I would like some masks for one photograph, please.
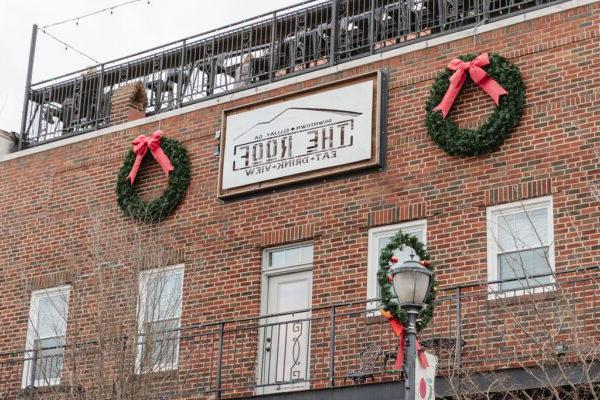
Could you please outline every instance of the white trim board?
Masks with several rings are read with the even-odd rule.
[[[447,43],[520,23],[556,13],[599,2],[600,0],[570,0],[563,3],[535,10],[480,26],[422,41],[402,47],[358,59],[279,81],[208,100],[178,109],[109,127],[103,129],[41,145],[28,149],[8,154],[0,159],[0,163],[83,141],[165,119],[177,116],[262,93],[279,88],[314,79],[401,55]]]

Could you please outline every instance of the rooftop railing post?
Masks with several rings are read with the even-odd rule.
[[[183,39],[182,46],[180,58],[180,67],[178,72],[177,93],[176,104],[176,108],[180,108],[182,103],[182,97],[183,93],[182,89],[183,83],[183,74],[185,63],[185,55],[187,39]]]
[[[369,18],[369,50],[370,54],[373,54],[375,49],[375,11],[376,7],[375,0],[371,0]]]
[[[103,92],[103,88],[104,82],[103,83],[104,71],[104,64],[100,64],[100,75],[98,80],[98,84],[96,104],[95,127],[96,131],[98,129],[99,121],[104,118],[102,103]]]
[[[331,309],[330,320],[330,335],[329,358],[329,384],[331,388],[335,387],[335,366],[334,362],[335,362],[334,358],[335,338],[335,325],[336,311],[336,307],[334,304]]]
[[[210,50],[207,52],[205,44],[204,50],[205,54],[210,57],[210,72],[208,77],[207,84],[206,95],[211,96],[214,92],[215,85],[216,81],[216,70],[218,66],[218,62],[217,57],[215,54],[215,37],[213,36],[211,40]]]
[[[479,11],[477,14],[477,21],[479,22],[488,18],[489,17],[490,5],[490,1],[488,0],[477,0],[476,5],[477,10]]]
[[[405,4],[401,5],[405,7],[406,7],[406,36],[404,37],[408,38],[412,32],[412,18],[413,18],[412,14],[413,4],[413,0],[407,0]]]
[[[37,24],[33,24],[30,45],[30,46],[27,75],[26,76],[25,91],[23,103],[23,107],[21,125],[19,141],[18,146],[18,150],[22,150],[23,146],[27,139],[26,125],[29,100],[29,96],[31,89],[32,73],[33,69],[38,27]]]
[[[216,398],[219,399],[221,398],[222,376],[222,362],[223,352],[224,330],[224,324],[222,321],[219,325],[218,338],[219,338],[218,347],[217,367],[216,390]]]
[[[332,8],[331,13],[331,26],[330,49],[330,65],[335,65],[337,61],[337,47],[339,26],[338,15],[338,0],[332,0],[331,5]]]
[[[271,30],[271,37],[269,55],[269,64],[268,68],[269,72],[269,81],[272,82],[274,77],[275,70],[274,65],[275,58],[274,57],[275,48],[276,34],[276,25],[277,13],[276,11],[272,13]]]

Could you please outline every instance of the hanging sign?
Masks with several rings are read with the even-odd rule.
[[[347,80],[337,82],[224,112],[221,142],[221,153],[219,197],[228,197],[297,182],[379,165],[380,159],[381,73],[372,73]]]
[[[423,352],[427,359],[428,366],[424,368],[417,355],[415,362],[416,369],[415,374],[415,400],[435,400],[435,391],[434,386],[437,364],[437,357],[429,352]]]

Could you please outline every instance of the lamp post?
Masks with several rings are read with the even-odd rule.
[[[405,400],[414,400],[416,395],[415,381],[416,333],[416,321],[431,287],[432,276],[432,272],[417,261],[412,260],[413,254],[410,260],[393,267],[390,271],[393,285],[400,306],[407,314],[405,363],[404,367],[405,377]]]

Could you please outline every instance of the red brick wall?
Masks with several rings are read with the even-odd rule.
[[[165,134],[185,143],[192,161],[192,181],[186,197],[175,213],[157,228],[136,224],[122,217],[115,198],[115,177],[132,140],[140,134],[149,134],[160,126],[156,122],[0,163],[0,296],[0,352],[21,349],[25,342],[31,289],[53,282],[72,282],[69,334],[82,338],[94,338],[94,307],[98,298],[97,247],[120,254],[119,261],[131,268],[135,240],[110,243],[134,225],[143,239],[160,238],[165,249],[164,262],[186,264],[182,324],[187,325],[259,314],[262,248],[291,241],[312,240],[314,244],[313,307],[366,298],[367,234],[369,227],[418,218],[427,218],[427,240],[442,287],[486,279],[486,205],[549,194],[553,195],[556,271],[598,264],[600,249],[600,202],[591,192],[591,183],[598,184],[600,135],[600,47],[599,42],[600,2],[481,34],[476,42],[467,38],[228,103],[217,105],[164,120],[159,124]],[[213,154],[223,109],[377,69],[386,69],[389,75],[389,92],[386,166],[383,170],[347,175],[225,202],[217,199],[218,159]],[[527,106],[519,127],[497,152],[479,157],[465,158],[449,157],[428,138],[424,126],[424,104],[434,77],[456,55],[483,51],[498,52],[520,67],[527,89]],[[471,85],[465,87],[452,114],[463,126],[477,125],[491,108],[491,100]],[[149,167],[139,182],[145,188],[165,184],[156,166]],[[129,309],[115,296],[115,315]],[[583,307],[598,310],[595,299]],[[488,345],[489,354],[500,350]]]

